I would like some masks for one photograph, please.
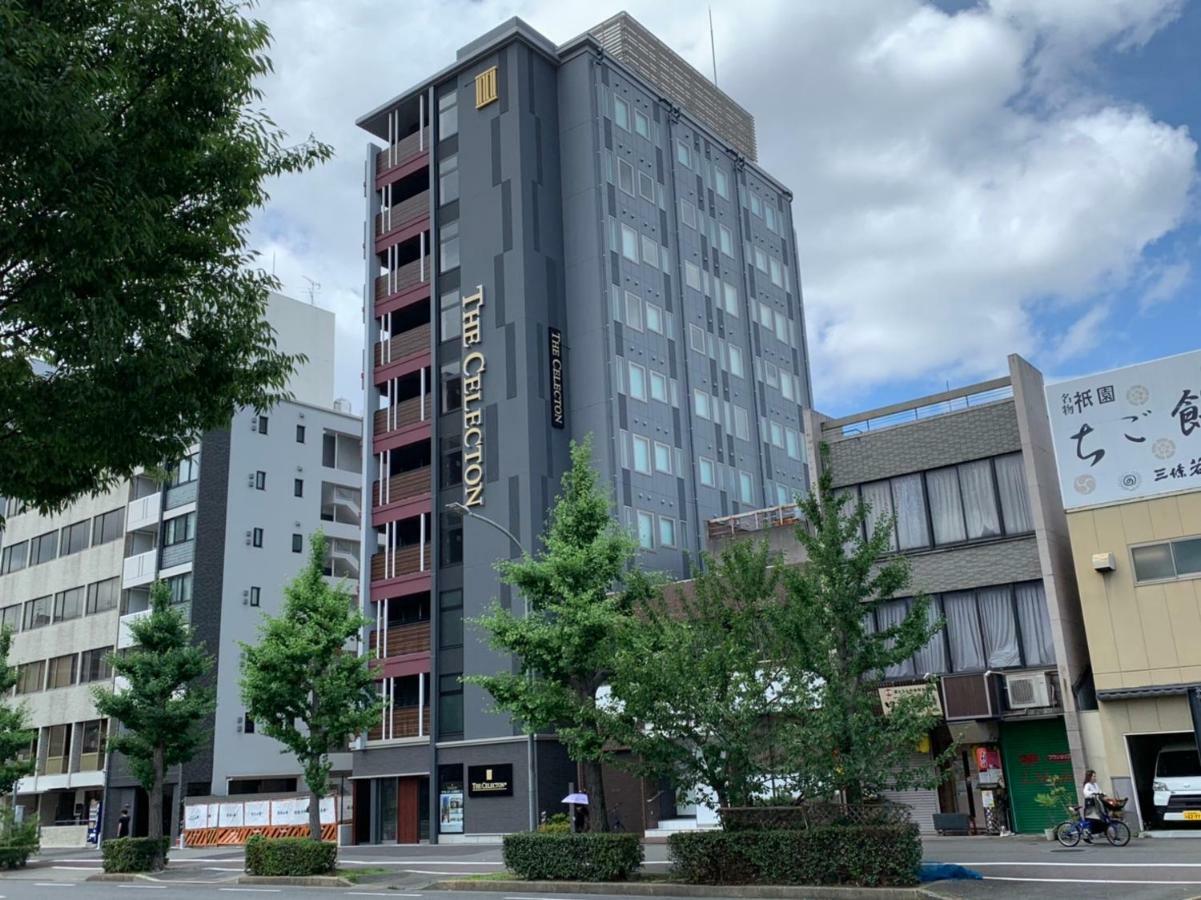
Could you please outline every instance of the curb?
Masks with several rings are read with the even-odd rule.
[[[336,876],[262,876],[242,875],[234,879],[235,884],[256,885],[298,886],[316,887],[355,887],[354,883],[344,878]]]
[[[783,885],[775,886],[737,885],[699,885],[676,883],[519,881],[483,880],[479,881],[450,880],[432,883],[426,890],[493,892],[575,894],[607,894],[623,896],[744,898],[748,900],[848,900],[852,898],[872,897],[884,900],[917,900],[928,897],[937,898],[917,888],[868,888],[858,887]]]
[[[125,883],[140,882],[162,883],[160,879],[154,877],[143,873],[102,873],[91,874],[84,880],[88,882],[121,882]]]

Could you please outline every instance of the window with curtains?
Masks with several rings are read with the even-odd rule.
[[[1035,581],[932,595],[928,613],[930,623],[943,620],[944,628],[910,659],[888,668],[883,676],[890,680],[920,678],[926,675],[1035,667],[1053,665],[1055,657],[1044,590],[1041,582]],[[866,632],[879,633],[899,625],[908,613],[913,600],[906,598],[882,602],[864,615],[863,626]]]
[[[869,531],[890,520],[889,550],[902,551],[950,545],[1030,532],[1034,527],[1020,452],[866,483],[846,488],[853,496],[857,495],[867,508],[866,524]]]

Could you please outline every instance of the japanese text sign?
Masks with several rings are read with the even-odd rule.
[[[1047,385],[1046,394],[1064,506],[1068,509],[1105,504],[1193,489],[1201,491],[1201,350],[1095,375]]]

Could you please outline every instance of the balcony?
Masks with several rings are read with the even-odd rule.
[[[122,586],[126,589],[148,584],[154,580],[158,549],[153,549],[124,559]]]
[[[419,737],[429,734],[430,724],[430,711],[429,706],[423,707],[409,707],[394,709],[391,714],[390,733],[385,737],[383,722],[370,730],[368,734],[368,740],[375,741]]]
[[[428,494],[431,489],[432,468],[427,466],[398,474],[391,477],[382,486],[380,481],[374,482],[373,506],[385,506]]]
[[[430,625],[429,620],[410,624],[387,626],[383,629],[384,639],[383,653],[378,655],[386,658],[416,653],[428,653],[430,649]],[[374,630],[370,633],[369,646],[372,652],[376,652],[379,631]]]
[[[375,281],[375,296],[376,302],[382,300],[391,295],[405,293],[422,284],[428,287],[430,274],[429,258],[427,257],[404,264],[393,271],[377,277]]]
[[[133,637],[130,626],[134,623],[151,615],[152,609],[146,609],[140,611],[129,613],[120,617],[117,644],[118,650],[133,646],[136,642]]]
[[[373,420],[374,433],[377,437],[425,422],[429,422],[432,412],[432,397],[428,392],[424,397],[418,396],[404,400],[390,407],[376,411]]]
[[[430,571],[430,547],[427,543],[423,545],[417,544],[399,547],[389,555],[387,551],[374,554],[372,558],[371,575],[372,581],[384,581]]]
[[[418,130],[402,139],[379,153],[376,158],[376,174],[377,178],[392,168],[410,161],[418,154],[424,153],[429,149],[428,140],[423,140],[422,130]],[[428,132],[424,137],[428,139]]]
[[[392,234],[405,228],[409,224],[425,218],[429,216],[430,196],[429,190],[425,190],[395,204],[377,214],[375,218],[375,234],[377,239]]]
[[[126,531],[152,530],[157,531],[160,521],[160,513],[162,501],[162,495],[161,491],[130,501],[128,505],[126,515]]]
[[[387,341],[378,342],[374,349],[374,363],[376,367],[387,366],[418,354],[430,352],[431,343],[431,325],[425,324],[399,334]]]

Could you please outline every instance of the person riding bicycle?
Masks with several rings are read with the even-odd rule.
[[[1101,821],[1104,816],[1102,805],[1104,796],[1097,782],[1097,777],[1095,771],[1090,769],[1086,771],[1083,788],[1084,803],[1083,816],[1089,823],[1089,832],[1084,835],[1084,839],[1091,842],[1092,834],[1096,827],[1093,823]]]

